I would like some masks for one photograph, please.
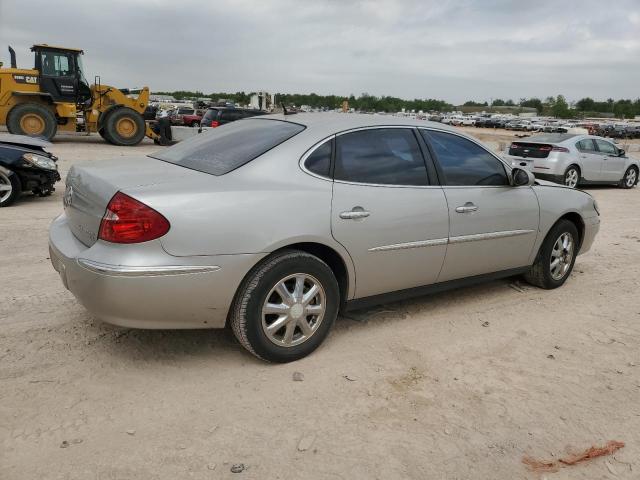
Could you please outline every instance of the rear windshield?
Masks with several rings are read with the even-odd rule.
[[[204,132],[193,137],[163,151],[154,153],[150,157],[217,176],[223,175],[249,162],[302,131],[305,127],[301,125],[289,122],[277,120],[262,120],[248,119],[235,122]]]

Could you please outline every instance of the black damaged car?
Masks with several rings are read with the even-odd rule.
[[[44,149],[52,144],[43,140],[20,135],[0,134],[0,207],[10,206],[23,192],[31,192],[36,195],[43,196],[48,196],[55,190],[54,185],[61,178],[58,171],[57,158]]]

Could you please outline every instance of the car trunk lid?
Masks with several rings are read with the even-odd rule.
[[[513,142],[509,149],[509,155],[518,157],[536,159],[547,158],[554,146],[553,144],[544,143],[522,142]]]
[[[199,177],[203,174],[173,164],[146,157],[129,158],[97,162],[85,165],[72,167],[66,179],[66,188],[63,198],[64,209],[71,229],[76,238],[86,245],[91,246],[97,241],[100,224],[108,203],[116,192],[131,188],[172,182],[181,177]]]

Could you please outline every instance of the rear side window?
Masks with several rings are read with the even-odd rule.
[[[617,155],[618,152],[616,147],[607,141],[601,140],[596,139],[595,141],[596,141],[599,151],[606,154],[611,155]]]
[[[578,142],[577,142],[576,146],[580,151],[585,152],[597,152],[597,150],[594,143],[592,139],[584,139]]]
[[[188,168],[217,176],[225,174],[249,162],[302,131],[305,127],[301,125],[289,122],[276,120],[256,120],[249,119],[237,122],[199,134],[162,151],[154,153],[151,157]]]
[[[459,136],[437,131],[428,131],[420,130],[426,142],[430,143],[437,157],[438,162],[444,174],[446,185],[455,186],[502,185],[509,185],[507,174],[503,164],[491,154],[473,142]]]
[[[243,119],[244,118],[246,118],[264,114],[263,112],[246,110],[245,111],[241,111]]]
[[[203,117],[201,122],[203,126],[210,126],[211,122],[218,119],[218,116],[219,110],[213,109],[209,109],[205,114]]]
[[[334,179],[362,183],[393,185],[424,185],[428,184],[426,168],[419,146],[412,130],[401,128],[382,128],[359,131],[342,135],[336,138],[336,162]]]
[[[309,171],[321,176],[328,177],[330,176],[331,159],[333,147],[333,139],[325,142],[314,150],[306,159],[304,165]]]
[[[233,110],[229,110],[231,111],[222,111],[220,116],[220,120],[230,122],[238,120],[244,117],[241,111]]]

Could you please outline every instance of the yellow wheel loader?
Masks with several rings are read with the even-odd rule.
[[[31,47],[35,55],[34,69],[17,69],[15,51],[9,46],[11,68],[3,68],[0,62],[0,125],[5,125],[10,133],[52,139],[58,131],[67,132],[97,132],[107,141],[115,145],[133,146],[138,144],[145,136],[154,139],[158,137],[145,122],[143,115],[148,103],[149,90],[146,86],[140,90],[136,99],[129,96],[132,92],[101,84],[98,76],[91,87],[85,78],[81,58],[84,52],[78,49],[58,47],[42,44]]]

